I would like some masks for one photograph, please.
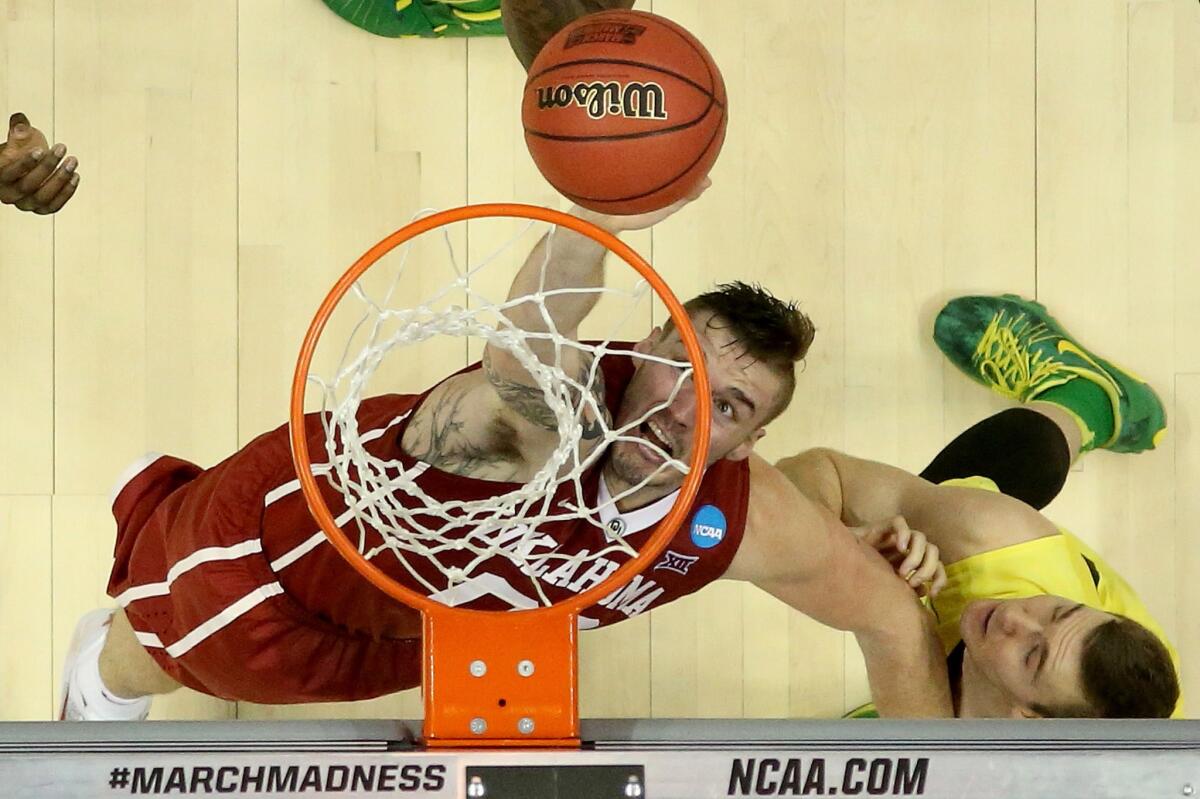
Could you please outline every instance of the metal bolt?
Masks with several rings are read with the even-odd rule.
[[[519,675],[523,677],[529,677],[533,675],[535,671],[535,667],[532,661],[528,660],[523,660],[518,663],[517,670]]]
[[[629,775],[624,794],[629,799],[641,799],[644,795],[643,788],[639,778],[635,775]]]
[[[467,788],[467,797],[479,798],[487,796],[486,789],[480,777],[476,776],[472,776],[469,784]]]
[[[481,735],[485,733],[487,729],[487,722],[482,717],[476,717],[470,721],[470,728],[471,732],[477,735]]]
[[[487,671],[487,666],[485,662],[481,660],[475,660],[470,663],[469,670],[472,676],[478,678],[485,675]]]
[[[535,727],[534,722],[531,718],[523,717],[518,721],[518,729],[521,734],[528,735],[532,733]]]

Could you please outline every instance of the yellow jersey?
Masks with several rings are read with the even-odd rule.
[[[1128,583],[1099,556],[1069,531],[1059,528],[1060,534],[1029,541],[978,554],[946,566],[947,585],[930,605],[937,619],[937,632],[947,654],[961,641],[959,626],[962,613],[970,602],[982,599],[1013,599],[1048,594],[1060,596],[1091,607],[1130,618],[1147,628],[1167,646],[1178,675],[1180,671],[1179,656],[1158,623],[1154,620]],[[942,484],[1000,492],[995,483],[983,476],[946,481]],[[1171,717],[1182,717],[1182,695]]]

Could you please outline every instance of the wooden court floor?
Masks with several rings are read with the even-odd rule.
[[[928,339],[932,316],[947,298],[969,292],[1015,292],[1041,299],[1084,343],[1145,375],[1167,403],[1172,432],[1159,450],[1141,456],[1089,455],[1049,514],[1099,549],[1133,584],[1179,645],[1192,717],[1200,713],[1200,491],[1200,11],[1193,0],[640,0],[639,7],[672,17],[702,38],[724,70],[732,108],[729,137],[706,197],[678,217],[630,240],[685,297],[721,279],[753,280],[801,301],[820,329],[795,402],[761,444],[768,458],[823,444],[918,470],[955,432],[1004,404],[951,370]],[[0,719],[45,719],[51,715],[59,665],[76,617],[102,603],[114,531],[106,492],[125,464],[149,449],[211,464],[285,419],[288,381],[300,335],[323,290],[360,252],[423,208],[510,200],[561,206],[528,159],[519,129],[520,68],[502,40],[397,41],[373,37],[335,18],[318,0],[208,0],[204,2],[0,0],[0,112],[23,111],[80,158],[81,193],[54,219],[0,209],[0,362],[5,412],[0,419]],[[838,715],[866,697],[861,664],[851,639],[810,622],[750,587],[719,583],[687,601],[583,638],[582,710],[589,716],[777,717]],[[353,706],[273,708],[231,704],[182,691],[156,704],[155,718],[415,716],[420,704],[413,693]],[[414,385],[434,379],[444,364],[415,364]]]

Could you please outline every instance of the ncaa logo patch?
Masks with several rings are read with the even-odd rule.
[[[704,505],[693,516],[691,524],[691,541],[697,547],[703,549],[713,548],[722,542],[725,536],[727,525],[726,519],[722,511],[714,505]]]

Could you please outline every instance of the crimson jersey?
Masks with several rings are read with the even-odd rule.
[[[292,465],[287,425],[259,437],[208,471],[166,455],[136,464],[113,503],[119,534],[109,592],[125,610],[140,641],[168,674],[190,687],[226,698],[275,703],[363,699],[415,686],[420,679],[419,617],[365,580],[333,549],[311,517]],[[613,545],[617,535],[638,549],[674,503],[674,493],[636,510],[620,513],[610,499],[598,467],[582,474],[578,486],[568,480],[550,502],[550,512],[577,503],[599,510],[592,520],[563,519],[494,534],[498,551],[452,585],[424,556],[406,555],[407,565],[385,547],[371,561],[402,584],[455,606],[492,610],[537,607],[542,593],[554,603],[599,584],[631,557]],[[615,623],[698,590],[725,573],[744,535],[750,476],[745,462],[719,461],[708,469],[692,507],[664,551],[632,581],[580,615],[584,629]],[[425,395],[388,395],[362,401],[356,420],[370,454],[403,470],[422,492],[442,500],[487,501],[520,486],[448,474],[412,458],[399,447],[407,424]],[[385,542],[372,527],[355,528],[341,493],[329,485],[327,464],[313,463],[329,509],[353,538],[361,534],[368,550]],[[601,361],[609,407],[614,415],[634,369],[630,358],[607,356]],[[325,433],[317,416],[306,418],[311,454],[325,452]],[[465,567],[476,555],[466,549],[438,557],[443,565]],[[525,569],[502,553],[520,547]],[[469,534],[470,519],[462,519],[458,535]]]

